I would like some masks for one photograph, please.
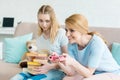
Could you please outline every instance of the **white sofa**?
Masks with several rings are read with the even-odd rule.
[[[101,33],[106,39],[108,41],[108,45],[111,50],[111,44],[114,42],[120,42],[120,37],[118,37],[120,33],[120,28],[110,28],[96,27],[90,27],[90,31],[97,31]],[[17,65],[19,64],[7,63],[2,60],[0,60],[0,80],[8,80],[13,76],[18,73],[22,71],[22,69]],[[25,23],[22,23],[18,25],[17,26],[15,32],[14,37],[19,36],[21,36],[25,34],[33,32],[34,34],[33,33],[33,38],[36,38],[37,36],[37,31],[38,29],[37,24],[33,23],[29,23],[23,22]]]

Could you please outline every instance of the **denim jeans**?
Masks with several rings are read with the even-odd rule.
[[[56,69],[53,69],[51,70],[46,74],[34,75],[33,75],[26,72],[23,72],[16,75],[9,80],[62,80],[65,75],[64,72],[61,71]]]

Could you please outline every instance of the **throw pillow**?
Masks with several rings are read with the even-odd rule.
[[[120,65],[120,43],[118,43],[114,42],[112,45],[112,50],[111,51],[113,56],[119,65]]]
[[[32,39],[32,35],[34,34],[31,33],[29,34],[28,34],[21,36],[13,38],[5,38],[3,42],[3,60],[6,62],[15,63],[19,63],[19,61],[20,61],[23,54],[27,51],[26,46],[26,41],[31,40]]]

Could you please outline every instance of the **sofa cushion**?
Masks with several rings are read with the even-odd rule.
[[[3,62],[5,61],[0,60],[0,80],[10,80],[10,78],[21,72],[22,72],[22,68],[19,67],[18,64],[9,63]]]
[[[15,63],[19,63],[19,61],[20,61],[23,54],[27,51],[26,46],[26,41],[33,39],[32,38],[32,33],[28,34],[22,36],[11,38],[5,38],[3,44],[3,60],[7,62]]]
[[[112,50],[111,51],[113,56],[119,65],[120,65],[120,43],[118,43],[114,42],[112,45]]]

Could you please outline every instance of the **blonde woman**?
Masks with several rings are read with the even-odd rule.
[[[39,34],[37,39],[36,39],[38,50],[46,49],[47,50],[50,52],[55,52],[59,54],[60,55],[62,53],[67,53],[67,48],[68,40],[65,34],[65,31],[62,27],[61,29],[57,21],[54,10],[51,6],[47,5],[42,5],[38,11],[37,18],[38,18]],[[36,75],[32,75],[26,72],[18,74],[10,80],[22,80],[26,79],[35,80],[63,80],[61,79],[65,76],[64,72],[61,71],[55,68],[58,68],[58,64],[54,63],[45,63],[47,64],[41,63],[45,65],[38,67],[33,68],[35,69],[33,70],[37,72],[37,74]],[[38,75],[40,74],[44,74],[48,77],[46,77],[43,75]],[[41,79],[42,78],[44,79]]]
[[[83,15],[79,14],[74,14],[70,16],[65,20],[66,28],[65,26],[66,32],[66,34],[68,38],[69,42],[68,51],[71,56],[67,55],[69,54],[64,54],[66,57],[65,61],[61,62],[59,62],[59,64],[66,74],[66,78],[65,76],[63,80],[120,80],[120,67],[117,63],[112,56],[112,55],[108,48],[104,39],[99,35],[95,32],[89,32],[88,29],[88,22],[86,18]],[[71,69],[69,68],[67,67],[71,67]]]

